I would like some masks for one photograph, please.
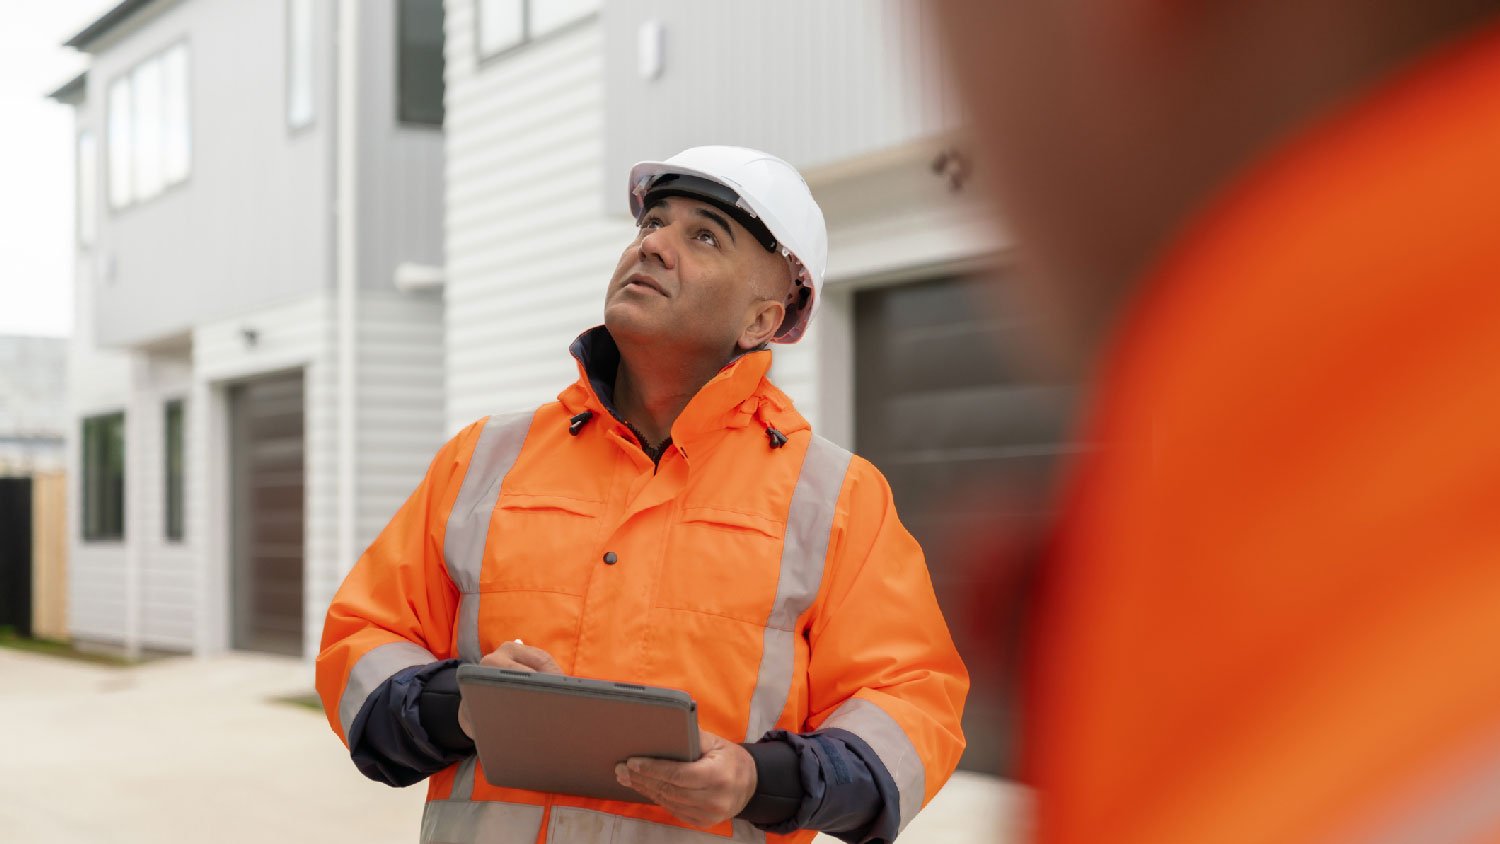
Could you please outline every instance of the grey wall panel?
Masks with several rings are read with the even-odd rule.
[[[606,173],[620,173],[636,160],[660,157],[697,144],[728,143],[767,149],[806,170],[888,150],[949,131],[958,124],[958,114],[943,82],[929,26],[915,0],[767,0],[763,2],[706,4],[684,0],[610,0],[603,14],[605,37]],[[647,20],[662,24],[664,59],[659,77],[646,80],[638,71],[639,31]],[[603,201],[610,212],[625,213],[623,193],[613,178],[606,180]]]
[[[397,7],[395,0],[364,0],[360,15],[361,82],[359,110],[359,237],[358,274],[361,288],[393,291],[395,266],[407,262],[436,266],[443,265],[443,131],[438,127],[400,124],[396,115]]]
[[[89,80],[99,93],[86,103],[87,122],[100,128],[103,179],[107,185],[107,93],[111,82],[145,59],[182,40],[189,45],[191,171],[187,180],[142,203],[103,212],[97,248],[96,340],[104,345],[134,344],[181,333],[195,323],[310,295],[330,285],[331,206],[330,146],[334,3],[316,4],[315,118],[312,126],[290,133],[285,117],[286,3],[279,0],[249,3],[236,0],[197,0],[172,6],[94,56]]]

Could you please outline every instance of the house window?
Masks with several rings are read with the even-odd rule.
[[[288,17],[287,40],[287,124],[293,130],[312,124],[314,112],[314,90],[313,75],[314,53],[313,24],[314,0],[288,0],[287,11]]]
[[[400,0],[398,10],[397,110],[400,123],[441,126],[444,118],[444,79],[444,13],[442,0]]]
[[[124,442],[124,413],[115,413],[83,419],[82,488],[83,497],[82,532],[84,540],[120,540],[124,534],[124,495],[125,465]]]
[[[118,209],[129,205],[133,197],[133,188],[131,176],[132,147],[131,114],[131,80],[128,75],[112,81],[108,96],[108,138],[109,194],[111,206]]]
[[[600,0],[476,0],[478,50],[481,59],[489,58],[561,29],[598,11],[601,5]]]
[[[166,402],[164,418],[164,533],[165,539],[181,541],[184,535],[183,515],[184,471],[183,400]]]
[[[109,197],[112,208],[119,209],[152,198],[167,188],[185,180],[190,170],[191,147],[188,105],[188,58],[186,44],[177,44],[137,65],[110,83],[108,97],[108,134]]]
[[[83,130],[77,136],[76,187],[76,229],[79,247],[88,248],[93,244],[97,231],[97,152],[95,139],[91,131]]]

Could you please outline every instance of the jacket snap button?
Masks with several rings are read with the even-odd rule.
[[[617,562],[618,558],[615,552],[610,551],[605,553],[603,557],[603,562],[606,564],[612,565]]]

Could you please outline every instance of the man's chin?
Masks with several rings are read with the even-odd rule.
[[[604,314],[604,324],[613,336],[639,339],[660,337],[665,328],[662,313],[653,314],[641,302],[615,300],[607,304]]]

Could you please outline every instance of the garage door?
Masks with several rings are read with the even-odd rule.
[[[964,723],[969,745],[961,765],[964,769],[1007,775],[1014,773],[1016,635],[1026,604],[1025,593],[1042,526],[1049,520],[1051,477],[1060,455],[1071,449],[1063,443],[1077,389],[1040,376],[1026,365],[1026,322],[1020,308],[1006,305],[1010,289],[1003,278],[945,278],[860,291],[855,298],[855,444],[890,480],[901,519],[925,549],[938,597],[974,681]]]
[[[304,485],[304,397],[301,371],[243,382],[230,390],[232,461],[232,542],[233,558],[232,599],[234,648],[301,656],[303,649]]]

